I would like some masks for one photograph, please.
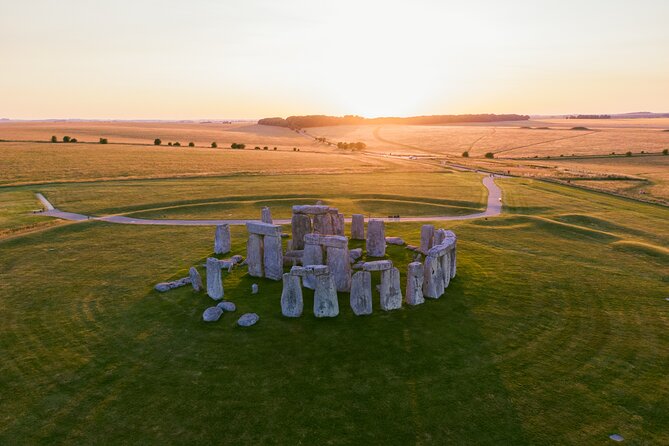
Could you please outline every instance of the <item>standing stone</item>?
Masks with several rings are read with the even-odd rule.
[[[326,268],[324,273],[317,273],[315,276],[314,309],[313,307],[314,315],[319,318],[324,317],[336,317],[339,313],[337,294],[336,288],[332,276]]]
[[[299,250],[304,248],[304,236],[312,232],[312,227],[311,220],[309,216],[304,214],[294,214],[291,219],[292,237],[292,250]]]
[[[451,277],[451,250],[443,255],[440,259],[442,272],[442,277],[444,285],[445,290],[449,285]]]
[[[248,238],[247,245],[247,256],[246,260],[247,262],[249,275],[256,277],[263,277],[263,237],[260,235],[251,233]]]
[[[358,271],[353,275],[352,280],[350,298],[350,307],[356,316],[372,314],[372,298],[371,273],[366,271]]]
[[[273,222],[270,209],[269,207],[263,207],[261,210],[261,221],[264,223],[273,224]]]
[[[222,299],[224,295],[224,291],[222,281],[221,268],[219,260],[215,258],[208,258],[206,262],[206,270],[207,292],[208,296],[216,300]]]
[[[423,295],[429,298],[438,299],[444,293],[444,280],[443,282],[441,263],[439,258],[429,255],[425,257],[424,270]]]
[[[283,276],[283,288],[281,296],[281,306],[282,314],[287,317],[299,317],[302,315],[303,307],[303,299],[302,290],[300,282],[300,277],[286,272]]]
[[[405,301],[410,305],[418,305],[424,303],[423,289],[422,291],[424,276],[424,267],[422,263],[418,262],[413,262],[408,265],[407,282]]]
[[[333,227],[333,222],[331,217],[331,213],[327,212],[328,213],[314,215],[313,226],[313,232],[318,234],[325,235],[333,235],[334,232]]]
[[[352,214],[351,233],[351,240],[365,240],[364,220],[364,216],[361,214]]]
[[[280,236],[272,236],[266,235],[264,238],[263,254],[264,266],[264,277],[274,280],[279,280],[282,278],[283,270],[283,263],[282,242]]]
[[[196,291],[200,291],[203,287],[203,285],[201,277],[199,273],[195,267],[191,267],[189,270],[189,275],[193,289]]]
[[[386,247],[385,234],[385,226],[383,220],[370,220],[368,223],[368,231],[366,245],[367,255],[371,257],[381,257],[385,256]]]
[[[344,292],[349,292],[351,288],[351,268],[348,248],[327,247],[327,264],[334,280],[337,291]]]
[[[215,254],[224,254],[230,252],[231,248],[231,241],[230,228],[228,224],[216,226],[215,235],[215,243],[214,250]]]
[[[445,231],[445,237],[453,240],[453,245],[450,258],[451,258],[451,266],[450,270],[451,278],[453,278],[456,276],[457,262],[457,237],[453,231],[447,230],[449,231]]]
[[[340,213],[336,213],[338,214],[333,214],[333,232],[335,235],[344,236],[345,234],[345,218],[344,214]]]
[[[435,231],[434,237],[434,241],[433,246],[439,245],[442,244],[446,237],[446,231],[443,229],[439,229]]]
[[[320,244],[310,244],[305,244],[302,262],[303,266],[316,265],[323,265],[323,250]],[[315,277],[311,272],[304,277],[303,282],[304,287],[311,289],[314,289],[316,285]]]
[[[423,225],[421,228],[421,234],[420,251],[426,254],[430,248],[432,248],[434,240],[434,225]]]
[[[381,272],[380,305],[381,309],[385,311],[395,310],[401,308],[402,302],[402,296],[400,284],[400,275],[399,271],[395,266],[389,270],[385,270]]]

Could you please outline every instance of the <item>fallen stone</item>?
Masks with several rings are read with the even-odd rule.
[[[244,259],[243,256],[239,255],[235,255],[231,257],[230,260],[237,264],[241,264],[242,263]]]
[[[287,273],[283,275],[283,288],[281,296],[281,306],[282,314],[287,317],[299,317],[302,315],[303,307],[303,295],[300,280],[300,276]]]
[[[214,250],[215,254],[225,254],[231,250],[231,240],[230,229],[229,225],[225,224],[216,226],[215,235]]]
[[[364,263],[366,262],[358,262],[354,264],[353,263],[352,269],[357,270],[362,270],[364,267]]]
[[[208,322],[214,322],[218,321],[223,313],[223,310],[217,306],[213,306],[206,309],[203,313],[202,317],[203,321]]]
[[[259,285],[254,283],[254,284],[251,285],[251,293],[253,294],[257,294],[259,290],[258,286]]]
[[[153,288],[156,288],[154,289],[160,292],[164,292],[168,291],[172,289],[169,283],[165,282],[161,283],[159,283]]]
[[[376,261],[370,261],[364,263],[363,268],[366,271],[382,271],[392,269],[393,265],[392,261],[388,260],[380,260]]]
[[[243,315],[238,319],[237,324],[242,327],[246,327],[251,326],[255,324],[259,321],[259,316],[255,313],[247,313]]]
[[[385,237],[385,240],[387,244],[397,245],[401,246],[405,244],[404,240],[400,237]]]
[[[203,288],[203,284],[202,279],[199,273],[195,267],[191,267],[189,270],[189,276],[191,283],[192,286],[195,291],[199,291]]]
[[[407,249],[415,252],[420,251],[420,248],[414,245],[407,245],[406,248]]]
[[[191,283],[191,279],[189,277],[183,278],[173,281],[169,282],[163,282],[158,284],[154,287],[157,291],[161,292],[165,292],[170,290],[184,286]]]
[[[357,248],[349,250],[349,256],[351,260],[351,261],[355,261],[361,258],[362,256],[362,248]]]
[[[353,275],[352,280],[350,298],[350,305],[352,310],[355,315],[367,315],[372,313],[372,304],[371,277],[371,273],[366,271],[358,271]]]
[[[236,305],[232,302],[228,301],[225,301],[218,303],[217,306],[218,307],[226,312],[232,312],[236,311]]]

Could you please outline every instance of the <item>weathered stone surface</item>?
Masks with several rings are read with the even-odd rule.
[[[404,240],[400,237],[385,237],[386,243],[389,244],[401,246],[405,244]]]
[[[319,318],[324,317],[335,317],[339,314],[339,310],[336,287],[331,274],[328,273],[315,275],[315,280],[314,305],[313,311],[315,316]]]
[[[333,235],[334,233],[333,222],[330,213],[325,213],[323,214],[319,214],[314,216],[313,221],[313,232],[318,234],[325,235]]]
[[[174,281],[168,282],[163,282],[156,285],[155,289],[160,292],[164,292],[180,287],[184,286],[192,282],[189,276],[185,278],[182,278]]]
[[[366,271],[379,271],[390,270],[393,266],[392,261],[388,260],[380,260],[376,261],[364,262],[363,269]]]
[[[344,292],[350,291],[351,283],[351,269],[348,248],[327,247],[327,264],[333,277],[337,291]]]
[[[394,267],[389,270],[385,270],[381,272],[380,306],[382,310],[387,311],[393,310],[401,308],[402,302],[402,295],[400,283],[400,271]]]
[[[457,237],[453,231],[447,230],[445,233],[446,238],[453,240],[454,244],[451,253],[451,266],[450,273],[452,279],[456,276],[457,268]]]
[[[281,280],[283,273],[283,263],[282,242],[280,237],[276,236],[265,236],[264,239],[263,255],[264,263],[264,273],[265,277],[274,280]]]
[[[349,250],[349,256],[351,260],[351,261],[355,261],[361,258],[362,256],[362,248],[357,248]]]
[[[421,236],[420,249],[422,253],[427,253],[430,248],[432,248],[434,240],[434,226],[429,224],[421,226]]]
[[[446,231],[443,229],[439,229],[435,231],[433,242],[433,246],[436,245],[440,245],[444,240],[446,236]]]
[[[358,262],[354,264],[353,264],[352,268],[355,270],[362,270],[364,267],[364,263],[366,262]]]
[[[217,306],[213,306],[206,309],[203,313],[202,317],[203,321],[208,322],[213,322],[218,321],[223,313],[223,310]]]
[[[230,251],[231,247],[231,240],[230,229],[229,225],[225,224],[216,226],[215,234],[215,238],[214,249],[215,254],[224,254]]]
[[[247,313],[243,315],[238,319],[237,324],[242,327],[246,327],[251,326],[255,324],[259,321],[259,316],[255,313]]]
[[[361,214],[352,214],[351,233],[351,240],[365,240],[364,220],[364,216]]]
[[[274,236],[281,237],[281,228],[279,225],[275,225],[258,221],[250,221],[246,223],[247,230],[251,234],[270,236]]]
[[[240,264],[242,263],[244,259],[243,256],[239,255],[234,255],[229,259],[236,264]]]
[[[332,218],[333,218],[333,234],[340,236],[344,236],[345,234],[345,219],[344,214],[340,213],[336,213]]]
[[[407,245],[406,248],[407,249],[415,252],[420,251],[420,248],[414,245]]]
[[[332,235],[328,236],[319,236],[319,242],[322,246],[327,247],[344,248],[348,248],[348,238],[344,236],[336,235]]]
[[[236,311],[236,305],[232,302],[228,301],[224,301],[219,303],[218,302],[217,306],[226,312],[232,312]]]
[[[163,283],[159,283],[154,287],[156,291],[163,292],[170,291],[168,290],[172,289],[169,283],[165,282],[161,282]]]
[[[195,291],[199,291],[203,288],[203,284],[202,279],[199,273],[195,267],[191,267],[189,270],[189,276],[191,283],[192,286]]]
[[[311,233],[312,229],[311,219],[308,215],[300,214],[294,214],[291,219],[292,241],[292,249],[304,249],[304,239],[305,235]]]
[[[273,222],[270,209],[269,207],[263,207],[261,210],[261,221],[264,223],[273,224]]]
[[[323,264],[323,251],[322,247],[318,244],[309,244],[305,245],[303,257],[302,262],[304,266],[313,265],[319,265]],[[304,277],[303,284],[306,288],[314,289],[315,285],[315,280],[313,274],[309,274]]]
[[[418,262],[411,262],[408,266],[407,280],[405,302],[410,305],[418,305],[424,303],[423,289],[424,275],[424,267],[422,263]]]
[[[371,272],[359,271],[353,275],[352,280],[350,298],[350,306],[355,315],[367,315],[372,313],[373,308],[372,299],[371,276]]]
[[[385,256],[386,247],[385,234],[385,226],[383,220],[369,220],[367,230],[368,230],[366,244],[367,255],[371,257],[381,257]]]
[[[443,244],[433,246],[428,252],[428,255],[435,257],[440,257],[453,250],[455,246],[454,239],[447,238],[441,243]]]
[[[257,294],[259,290],[258,286],[259,285],[255,283],[251,285],[251,293],[253,294]]]
[[[247,242],[247,256],[246,260],[248,267],[248,272],[250,276],[257,277],[263,277],[264,273],[263,264],[263,236],[256,234],[250,233]]]
[[[451,275],[451,258],[452,250],[443,255],[440,259],[442,271],[442,277],[444,285],[444,289],[448,288],[450,283]]]
[[[303,307],[303,298],[301,285],[299,276],[288,273],[283,274],[283,288],[281,296],[281,306],[282,314],[287,317],[299,317],[302,315]]]
[[[444,289],[443,271],[441,266],[441,262],[439,258],[428,255],[425,259],[424,266],[424,272],[423,293],[424,297],[437,299],[443,295]]]
[[[303,214],[314,215],[325,214],[330,210],[329,206],[321,205],[294,205],[292,208],[292,212],[295,214]]]
[[[207,293],[212,299],[219,300],[223,298],[224,294],[224,290],[222,280],[221,268],[219,260],[215,258],[208,258],[206,262],[206,271]]]
[[[295,266],[291,269],[290,273],[294,275],[299,276],[303,278],[309,275],[318,275],[329,274],[329,270],[328,266],[324,265],[306,265],[301,267],[299,266]]]

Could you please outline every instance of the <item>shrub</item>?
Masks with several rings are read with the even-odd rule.
[[[268,146],[264,146],[263,149],[264,150],[268,150]]]
[[[64,136],[63,138],[63,142],[67,143],[70,142],[71,138],[68,136]]]
[[[217,148],[218,146],[216,142],[212,142],[211,144],[211,148]]]
[[[494,153],[490,152],[488,152],[484,154],[485,158],[492,159],[494,158]]]
[[[262,149],[258,146],[256,146],[255,145],[254,150],[260,150]]]
[[[168,142],[168,146],[172,146],[172,142]]]
[[[663,155],[669,155],[669,149],[664,149],[662,152]]]
[[[191,147],[195,147],[195,146],[194,142],[189,142],[188,146]]]
[[[58,141],[56,136],[55,135],[51,137],[51,142],[53,143],[57,143]]]
[[[632,152],[630,151],[626,152],[625,155],[626,157],[630,157],[632,156]]]
[[[277,147],[274,147],[273,150],[276,151],[277,149]]]
[[[76,143],[79,141],[75,138],[71,138],[70,141],[72,143]]]
[[[297,151],[297,148],[295,147],[293,147],[293,151]]]
[[[462,157],[467,158],[469,157],[469,153],[468,151],[464,151],[462,154]]]
[[[178,142],[176,142],[172,145],[179,147],[182,145]]]
[[[100,138],[99,141],[100,144],[108,144],[108,139],[106,138]]]
[[[154,141],[154,145],[158,146],[162,144],[162,143],[161,139],[157,138]]]
[[[642,149],[641,154],[645,154],[645,150],[644,152]]]

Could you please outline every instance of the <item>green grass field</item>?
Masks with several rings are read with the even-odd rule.
[[[305,292],[305,315],[293,321],[280,316],[280,283],[249,278],[243,268],[224,275],[226,298],[236,303],[238,310],[213,324],[201,323],[201,313],[213,301],[185,287],[161,295],[151,289],[157,282],[184,276],[190,266],[200,265],[213,249],[213,228],[129,226],[95,222],[61,225],[0,240],[0,356],[0,444],[193,444],[607,444],[611,433],[621,433],[629,444],[665,444],[669,442],[668,355],[669,209],[532,180],[498,180],[504,192],[505,216],[447,224],[458,234],[458,274],[442,299],[386,314],[378,309],[369,317],[353,317],[346,294],[340,294],[341,316],[331,320],[316,320],[311,313],[312,294]],[[274,208],[281,193],[301,195],[313,182],[298,191],[288,190],[289,178],[277,176],[234,189],[234,179],[178,180],[39,186],[63,210],[95,213],[132,212],[156,216],[204,218],[221,210],[192,201],[222,199],[222,191],[233,197],[249,196],[244,205],[229,212],[259,214],[259,206],[267,202]],[[369,194],[400,196],[402,204],[413,194],[418,202],[453,206],[438,200],[463,200],[467,207],[480,208],[486,190],[475,188],[472,174],[442,174],[445,187],[433,190],[408,176],[394,181],[394,192],[382,186]],[[5,227],[47,220],[21,213],[35,206],[32,186],[2,190]],[[348,181],[325,181],[314,198],[329,197],[348,212],[361,204],[343,194],[343,187],[359,190]],[[400,223],[387,225],[387,235],[398,235],[417,245],[419,224]],[[394,245],[388,251],[404,279],[411,252]],[[262,320],[249,330],[235,327],[235,320],[244,312],[257,312]],[[233,227],[233,253],[245,254],[245,229]],[[259,282],[261,293],[250,295],[250,284]],[[288,209],[277,205],[277,215]]]

